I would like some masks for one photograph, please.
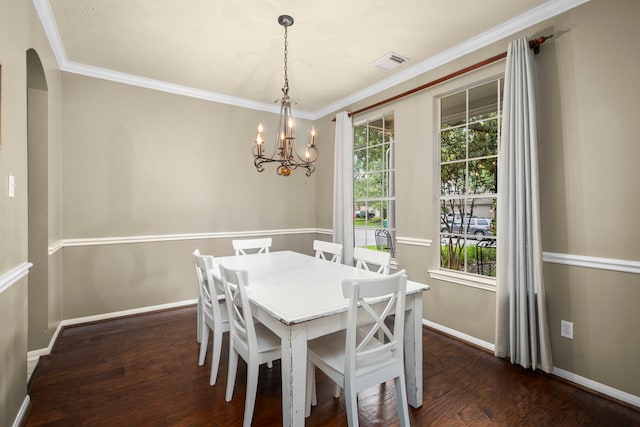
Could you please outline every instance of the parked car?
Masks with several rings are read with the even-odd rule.
[[[465,217],[463,222],[457,217],[453,222],[448,224],[441,224],[441,232],[446,233],[474,235],[477,240],[481,240],[485,236],[494,236],[494,230],[491,218],[471,217]]]
[[[371,219],[375,217],[375,212],[371,211],[370,211],[359,210],[355,212],[355,218],[358,219],[364,219],[366,215],[367,219]]]

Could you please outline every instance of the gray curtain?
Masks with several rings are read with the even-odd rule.
[[[347,112],[340,112],[336,117],[335,140],[334,179],[333,210],[333,241],[343,245],[343,263],[349,265],[353,265],[354,230],[353,225],[353,130],[352,120]]]
[[[497,246],[497,315],[495,355],[501,357],[509,357],[512,363],[516,363],[526,368],[539,369],[550,372],[553,367],[548,329],[544,283],[543,279],[540,225],[536,117],[535,84],[533,54],[529,48],[527,39],[523,37],[510,43],[506,63],[502,136],[498,164],[498,183],[499,199],[497,215],[497,228],[499,235]]]

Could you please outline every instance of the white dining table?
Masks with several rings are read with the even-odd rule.
[[[305,421],[305,402],[307,359],[307,341],[346,328],[347,301],[342,294],[341,284],[343,279],[379,277],[380,274],[342,264],[334,263],[291,251],[281,251],[261,254],[215,258],[215,262],[230,268],[248,270],[249,285],[246,292],[252,305],[252,315],[281,338],[282,404],[284,426],[303,426]],[[422,370],[422,293],[430,288],[417,282],[407,281],[404,349],[408,403],[417,409],[423,403]]]

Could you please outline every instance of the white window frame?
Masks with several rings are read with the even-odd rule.
[[[364,246],[358,243],[357,230],[365,230],[366,235],[368,230],[384,229],[389,231],[394,249],[396,246],[396,224],[395,203],[396,199],[395,188],[395,148],[396,144],[395,133],[395,125],[394,123],[393,136],[389,142],[390,148],[386,162],[387,168],[380,171],[374,171],[366,170],[365,173],[378,173],[383,172],[387,188],[386,194],[381,197],[356,197],[355,188],[353,205],[354,217],[354,246]],[[387,225],[385,228],[382,217],[380,226],[369,226],[367,217],[364,227],[356,227],[355,222],[356,206],[362,203],[366,206],[370,206],[369,203],[378,203],[384,204],[386,201],[387,211]],[[357,143],[355,136],[356,128],[368,125],[370,123],[392,117],[395,122],[395,115],[393,111],[375,114],[353,124],[354,132],[354,159],[357,152],[363,151],[363,148],[356,148]],[[365,245],[371,246],[376,244],[375,235],[371,243],[365,236]],[[354,179],[353,185],[355,186],[356,173],[354,160]],[[395,261],[392,261],[392,268],[396,265]],[[367,143],[365,150],[369,148]]]
[[[440,133],[442,129],[441,122],[442,118],[441,103],[442,99],[463,92],[467,92],[472,89],[492,82],[503,81],[505,75],[501,74],[489,77],[455,89],[442,94],[436,97],[435,131],[435,157],[436,161],[435,174],[435,206],[437,226],[436,232],[438,244],[437,257],[437,268],[428,271],[431,278],[495,292],[496,277],[486,276],[470,272],[446,269],[440,266],[440,252],[442,243],[440,213],[441,201],[448,198],[441,194],[441,156]],[[499,124],[498,129],[498,154],[501,135],[501,127],[503,112],[503,99],[497,95]],[[498,194],[485,194],[474,196],[465,192],[464,197],[475,198],[496,198],[496,207],[499,202]],[[468,123],[469,112],[468,97],[467,97],[465,111],[466,118]],[[467,153],[466,161],[470,160]],[[472,158],[476,161],[481,158]],[[468,169],[465,176],[468,177]],[[500,90],[500,86],[496,87]]]

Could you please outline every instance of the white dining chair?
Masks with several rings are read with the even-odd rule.
[[[394,274],[374,279],[345,279],[342,283],[343,296],[349,300],[346,329],[308,342],[308,359],[306,405],[306,416],[310,416],[311,404],[316,404],[315,381],[315,367],[319,368],[333,381],[345,390],[348,426],[358,426],[357,392],[394,378],[398,413],[401,426],[409,426],[409,419],[403,356],[404,334],[404,315],[407,277],[404,270]],[[377,331],[382,331],[388,342],[383,343],[376,338]],[[384,309],[371,308],[376,301],[382,301]],[[363,314],[370,323],[366,325],[361,324]],[[393,332],[386,322],[393,321]]]
[[[222,288],[222,282],[220,277],[216,277],[213,256],[207,255],[201,255],[197,249],[192,254],[198,280],[199,298],[202,314],[200,330],[200,349],[198,365],[202,366],[205,360],[210,332],[213,336],[210,381],[210,385],[215,385],[219,366],[221,351],[223,333],[230,331],[228,312]]]
[[[247,383],[243,426],[250,427],[256,400],[259,365],[273,361],[281,358],[280,338],[259,322],[254,322],[245,287],[249,286],[247,271],[233,269],[220,265],[220,269],[225,293],[230,322],[230,331],[229,360],[226,394],[225,398],[228,403],[232,399],[238,362],[238,356],[242,357],[247,364]]]
[[[343,248],[342,244],[329,242],[318,240],[314,240],[313,244],[313,248],[315,251],[315,257],[319,259],[327,260],[331,262],[342,263],[342,254]]]
[[[388,275],[390,266],[391,256],[390,252],[378,251],[360,247],[354,247],[354,251],[353,256],[356,261],[356,268],[360,268]]]
[[[235,251],[235,255],[246,255],[252,251],[255,251],[255,253],[269,253],[269,250],[272,244],[272,238],[260,238],[256,239],[252,239],[232,240],[232,246]]]

